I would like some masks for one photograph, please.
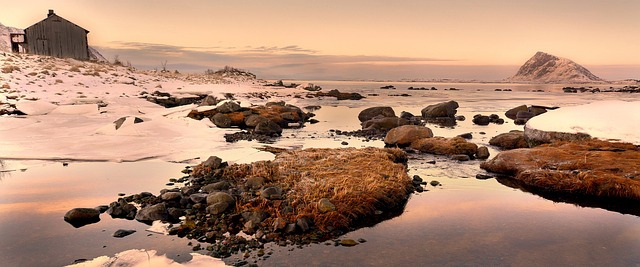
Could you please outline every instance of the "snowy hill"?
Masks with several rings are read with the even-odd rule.
[[[11,52],[11,48],[10,33],[23,33],[23,30],[18,28],[5,26],[1,23],[0,24],[0,52]]]
[[[593,74],[588,70],[582,66],[568,59],[558,57],[542,52],[537,52],[534,56],[527,61],[518,71],[515,75],[506,79],[508,82],[522,82],[545,83],[585,83],[602,82],[603,80]]]

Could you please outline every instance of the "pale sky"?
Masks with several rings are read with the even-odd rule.
[[[573,60],[605,79],[640,78],[640,20],[638,16],[640,0],[497,0],[399,1],[349,0],[298,1],[231,0],[223,1],[114,0],[70,0],[66,1],[44,0],[15,1],[1,0],[0,23],[9,26],[25,28],[45,18],[48,9],[90,31],[89,42],[111,60],[116,56],[140,68],[159,68],[166,59],[168,68],[185,72],[219,68],[228,65],[249,70],[263,78],[340,79],[456,78],[497,80],[513,75],[521,65],[538,50]]]

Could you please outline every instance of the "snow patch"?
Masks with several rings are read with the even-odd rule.
[[[528,121],[526,127],[547,132],[586,133],[593,137],[605,140],[618,140],[635,144],[640,146],[640,132],[637,127],[640,125],[640,101],[631,102],[621,101],[601,101],[584,105],[562,108],[534,117]]]
[[[21,101],[16,103],[16,108],[22,112],[28,115],[44,115],[59,107],[57,105],[41,100],[36,101]]]
[[[188,267],[223,266],[227,266],[222,260],[208,256],[196,253],[190,253],[192,260],[182,263],[175,262],[174,260],[168,258],[164,255],[158,255],[156,250],[133,249],[118,253],[112,257],[102,256],[96,258],[88,261],[67,266],[80,267],[101,267],[116,266],[139,267],[153,266],[164,267],[178,267],[183,266]]]

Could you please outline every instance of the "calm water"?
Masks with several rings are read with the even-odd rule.
[[[421,175],[426,181],[437,180],[444,185],[412,196],[402,216],[346,234],[345,238],[364,238],[367,242],[350,248],[321,244],[306,246],[302,248],[267,245],[266,251],[274,252],[269,259],[257,263],[262,266],[425,266],[467,266],[471,265],[512,266],[568,265],[577,266],[640,266],[640,218],[598,208],[584,208],[565,203],[555,203],[544,198],[504,186],[494,180],[476,180],[474,175],[480,171],[477,162],[453,163],[436,157],[437,164],[425,164],[434,157],[422,156],[410,160],[409,175]],[[132,249],[156,250],[179,262],[189,261],[190,240],[146,232],[148,226],[134,221],[115,220],[103,213],[101,222],[76,229],[62,220],[64,213],[73,207],[91,207],[107,204],[117,199],[117,193],[131,194],[146,191],[157,194],[171,178],[179,178],[185,165],[161,162],[111,163],[72,163],[65,167],[60,163],[31,164],[27,171],[0,172],[0,266],[61,266],[82,258],[88,259]],[[460,102],[458,113],[469,118],[451,129],[431,126],[436,135],[448,137],[471,131],[474,143],[485,144],[495,134],[521,128],[510,123],[502,125],[476,126],[469,120],[477,113],[503,115],[507,109],[523,104],[530,104],[562,107],[606,99],[640,100],[638,95],[622,94],[566,94],[561,92],[561,86],[536,85],[334,82],[315,82],[324,88],[366,94],[379,94],[359,101],[305,100],[310,105],[318,104],[324,107],[315,112],[320,123],[297,130],[285,131],[284,137],[276,145],[299,147],[344,147],[340,142],[347,141],[350,146],[383,146],[380,141],[367,142],[342,136],[331,136],[329,129],[354,130],[359,128],[357,113],[368,106],[391,105],[397,112],[408,111],[418,115],[424,106],[451,99]],[[117,229],[137,229],[133,235],[120,239],[111,236]],[[408,87],[438,87],[439,91],[407,91]],[[398,90],[379,90],[380,85],[394,84]],[[230,147],[253,147],[255,143],[241,142]],[[263,154],[248,155],[245,160],[263,159]],[[20,162],[4,162],[5,169],[11,169]],[[512,88],[513,92],[493,92],[494,88]],[[411,97],[387,96],[407,92]],[[463,89],[459,91],[443,91],[452,87]],[[531,90],[546,90],[542,94]]]

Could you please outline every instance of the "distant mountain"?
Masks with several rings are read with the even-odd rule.
[[[11,46],[10,33],[23,33],[23,30],[18,28],[5,26],[1,23],[0,24],[0,52],[11,52]]]
[[[558,57],[542,52],[537,52],[534,56],[527,61],[518,71],[515,75],[506,79],[506,81],[513,82],[553,83],[581,83],[602,82],[603,80],[593,74],[588,70],[582,66],[568,59]]]

